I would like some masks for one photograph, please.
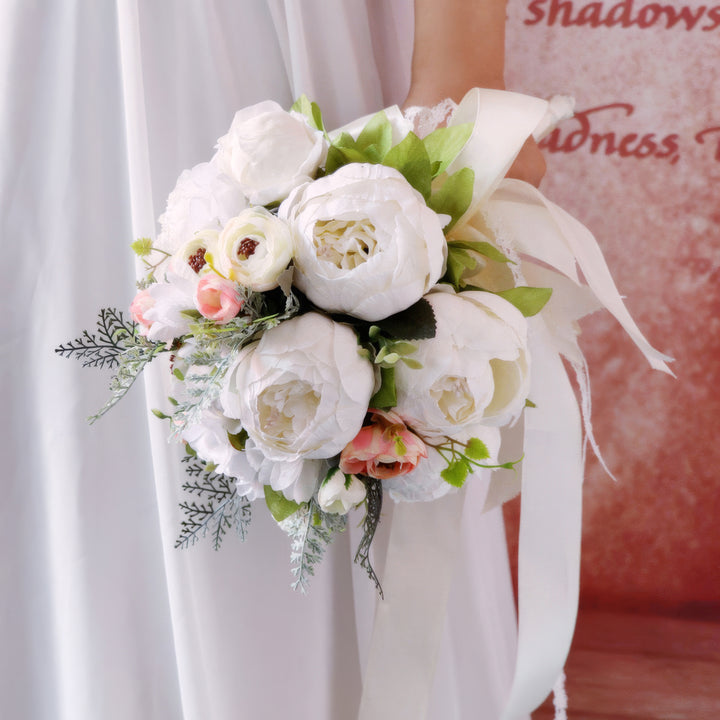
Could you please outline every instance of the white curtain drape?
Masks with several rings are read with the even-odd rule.
[[[93,326],[99,307],[128,307],[136,273],[128,243],[140,235],[154,236],[155,222],[180,171],[210,157],[214,141],[226,130],[236,109],[270,97],[287,107],[300,91],[320,102],[330,127],[402,99],[408,84],[411,44],[411,3],[250,0],[239,2],[15,2],[0,7],[0,234],[2,245],[3,475],[4,501],[0,510],[0,620],[4,645],[0,654],[0,717],[34,720],[227,720],[238,718],[353,718],[359,702],[362,668],[372,619],[373,587],[351,564],[350,538],[342,537],[333,547],[306,598],[289,591],[288,541],[264,512],[256,512],[245,545],[230,539],[219,554],[202,544],[188,551],[174,550],[182,472],[160,422],[148,417],[147,408],[164,404],[162,367],[154,368],[110,414],[91,427],[84,420],[107,400],[107,374],[55,356],[53,348]],[[514,612],[500,516],[495,512],[478,524],[470,496],[463,531],[464,537],[433,697],[432,718],[496,717],[509,685],[514,655]]]

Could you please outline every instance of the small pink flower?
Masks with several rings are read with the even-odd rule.
[[[133,320],[141,326],[140,331],[141,335],[146,335],[153,322],[145,317],[145,313],[155,305],[155,299],[147,288],[138,292],[132,302],[129,309],[130,314]]]
[[[198,283],[195,295],[195,304],[199,312],[205,317],[219,324],[225,324],[237,315],[244,305],[244,301],[239,293],[237,285],[233,282],[213,273],[208,273],[202,277]]]
[[[357,435],[341,452],[339,466],[343,473],[349,474],[364,475],[382,480],[409,473],[415,468],[420,460],[427,457],[427,449],[422,440],[408,429],[400,416],[393,412],[370,409],[371,415],[370,424],[363,427]]]

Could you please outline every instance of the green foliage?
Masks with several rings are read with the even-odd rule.
[[[146,237],[138,239],[131,244],[131,248],[135,253],[139,257],[145,257],[151,254],[153,248],[151,239]]]
[[[490,453],[485,443],[478,438],[472,437],[467,443],[465,453],[467,457],[473,460],[484,460],[490,458]]]
[[[430,339],[436,336],[436,324],[434,312],[430,303],[426,299],[421,299],[408,308],[402,311],[375,323],[384,336],[400,340],[411,340]]]
[[[474,171],[469,168],[463,168],[447,178],[440,188],[431,195],[428,202],[429,207],[439,214],[449,215],[451,219],[444,229],[445,233],[449,231],[469,208],[472,201],[474,184]]]
[[[535,315],[541,311],[552,295],[552,288],[530,287],[526,287],[522,286],[495,293],[514,305],[526,318]]]
[[[233,434],[229,432],[227,434],[228,440],[231,446],[236,450],[240,452],[244,451],[246,442],[248,438],[248,434],[245,429],[241,429],[239,433]]]
[[[370,407],[381,409],[389,409],[393,407],[397,404],[397,399],[395,383],[395,370],[394,366],[380,368],[381,378],[381,386],[373,396],[370,401]]]
[[[444,442],[435,444],[427,442],[429,446],[434,448],[446,463],[446,468],[441,471],[441,476],[448,484],[459,488],[463,486],[469,474],[477,468],[497,469],[501,468],[512,469],[521,460],[497,464],[488,464],[481,461],[489,459],[490,454],[485,443],[478,438],[472,437],[466,443],[447,437]]]
[[[441,471],[441,477],[449,484],[458,488],[462,487],[470,471],[468,464],[461,459],[450,463],[445,469]]]
[[[459,241],[453,240],[448,242],[448,256],[446,273],[443,279],[452,285],[457,290],[469,287],[462,278],[466,271],[473,272],[477,266],[477,255],[481,255],[497,262],[506,263],[513,262],[491,244],[484,241]]]
[[[298,112],[304,115],[311,127],[322,132],[325,132],[324,124],[319,106],[315,103],[310,101],[304,93],[295,101],[290,110]]]
[[[300,504],[286,498],[282,492],[273,490],[269,485],[264,485],[264,493],[267,506],[275,521],[279,523],[291,516],[301,508]]]
[[[344,531],[346,526],[346,516],[324,513],[313,498],[309,503],[301,505],[298,510],[281,523],[281,527],[287,532],[291,539],[291,571],[295,579],[291,585],[293,589],[298,589],[303,593],[308,592],[309,578],[314,575],[315,568],[321,561],[326,548],[332,540],[335,533]]]
[[[125,320],[122,312],[113,308],[105,308],[100,311],[97,323],[97,334],[92,334],[87,331],[73,341],[55,348],[55,352],[64,357],[73,357],[82,361],[84,367],[101,367],[117,368],[116,374],[112,378],[110,383],[111,397],[98,413],[88,418],[90,423],[94,422],[122,399],[147,364],[157,355],[166,350],[165,344],[150,342],[138,333],[135,322]]]
[[[525,401],[525,407],[528,408],[536,408],[537,406],[535,403],[528,398]]]
[[[366,571],[373,582],[381,598],[384,597],[381,584],[372,566],[369,553],[381,516],[383,497],[382,484],[380,480],[369,478],[364,478],[367,493],[365,502],[366,512],[362,525],[363,529],[363,534],[354,558],[354,562],[359,564]]]
[[[392,126],[383,110],[372,117],[370,121],[364,127],[357,139],[355,147],[374,163],[381,163],[391,148],[392,144]]]
[[[467,123],[456,126],[437,128],[423,140],[430,161],[434,166],[434,177],[445,171],[458,154],[471,135],[473,127],[473,123]]]
[[[410,131],[400,143],[392,148],[383,159],[383,164],[396,169],[403,175],[410,185],[418,191],[427,201],[430,197],[431,190],[432,174],[430,159],[424,144],[414,133]]]
[[[214,549],[218,550],[227,533],[234,528],[241,540],[245,540],[251,517],[251,508],[248,500],[238,495],[234,479],[225,475],[214,472],[213,466],[198,458],[192,450],[183,459],[186,471],[191,479],[181,486],[189,495],[197,497],[203,501],[189,500],[180,503],[180,507],[185,517],[181,522],[181,530],[175,544],[175,548],[188,548],[209,533]]]
[[[100,310],[97,322],[97,334],[92,334],[84,330],[81,336],[68,343],[55,348],[55,352],[64,357],[81,360],[83,367],[106,367],[113,368],[119,365],[121,356],[130,348],[139,343],[151,345],[137,334],[137,326],[135,322],[125,320],[122,312],[114,308],[105,308]]]

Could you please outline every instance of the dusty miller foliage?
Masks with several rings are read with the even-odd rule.
[[[81,336],[70,342],[55,348],[55,352],[64,357],[79,359],[84,367],[118,368],[110,383],[111,397],[98,413],[88,418],[91,423],[103,415],[123,398],[139,375],[153,358],[167,348],[162,344],[149,341],[138,333],[137,323],[125,320],[122,312],[114,308],[105,308],[100,310],[97,322],[97,333],[90,333],[85,330]]]
[[[288,290],[284,297],[284,304],[279,307],[277,312],[272,313],[263,294],[248,291],[245,298],[244,314],[221,326],[201,318],[190,327],[191,338],[187,344],[187,350],[183,355],[183,361],[197,370],[183,377],[186,395],[177,405],[173,411],[171,423],[174,437],[178,439],[184,429],[201,421],[202,413],[217,401],[227,372],[241,348],[260,336],[267,330],[296,315],[300,305],[294,294]]]
[[[180,507],[185,517],[181,522],[181,530],[175,544],[175,548],[189,548],[201,538],[209,535],[214,549],[218,550],[227,534],[234,530],[241,540],[245,540],[251,518],[251,507],[248,499],[238,494],[234,478],[213,471],[213,467],[193,454],[187,454],[182,461],[190,478],[182,487],[193,499],[181,502]]]
[[[294,590],[299,590],[304,594],[308,592],[310,576],[314,576],[315,568],[322,560],[325,551],[336,533],[344,531],[346,527],[346,516],[324,513],[313,498],[306,504],[302,505],[298,511],[279,524],[287,532],[291,540],[291,571],[295,579],[291,586]]]

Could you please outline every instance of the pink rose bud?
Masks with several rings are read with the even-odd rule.
[[[152,324],[152,321],[147,320],[144,315],[149,310],[154,306],[155,300],[147,288],[138,292],[132,302],[129,309],[130,314],[133,320],[141,326],[140,331],[140,335],[146,335]]]
[[[205,317],[219,324],[225,324],[237,315],[244,305],[244,301],[240,294],[236,283],[213,273],[208,273],[202,277],[198,283],[195,294],[195,304],[199,312]]]
[[[341,452],[339,466],[342,472],[348,474],[364,475],[382,480],[409,473],[413,470],[421,459],[427,457],[427,449],[422,440],[407,428],[400,416],[393,412],[370,409],[371,415],[370,424],[363,427],[357,435]]]

